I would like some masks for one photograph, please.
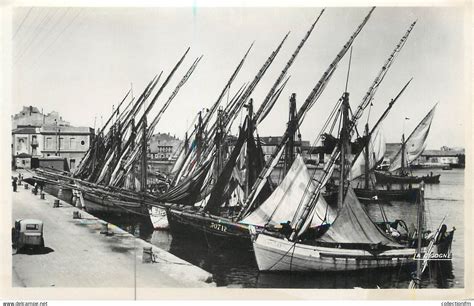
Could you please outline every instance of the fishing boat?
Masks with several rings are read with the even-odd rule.
[[[65,185],[64,179],[74,182],[73,188],[77,190],[83,206],[85,210],[118,214],[130,214],[149,215],[147,207],[157,199],[153,195],[147,193],[147,169],[146,152],[147,144],[162,116],[183,85],[187,82],[203,56],[194,60],[190,67],[150,124],[148,125],[147,116],[153,108],[157,100],[189,52],[189,47],[178,61],[154,95],[150,103],[146,104],[147,100],[152,94],[160,79],[161,73],[153,78],[136,101],[133,97],[121,114],[119,109],[126,99],[130,92],[130,90],[98,134],[75,172],[66,176],[59,176],[58,184]],[[104,135],[103,131],[110,122],[112,125],[108,132]],[[135,121],[136,116],[140,119]]]
[[[224,113],[235,113],[235,108],[248,86],[243,84],[227,105],[224,110],[219,109],[219,106],[242,67],[247,57],[253,46],[252,43],[237,66],[215,102],[207,111],[204,115],[200,110],[197,116],[197,124],[188,136],[188,130],[185,134],[185,141],[178,155],[178,157],[169,175],[172,179],[169,188],[161,194],[157,195],[158,199],[149,209],[150,218],[154,228],[160,230],[169,228],[169,222],[166,208],[176,204],[191,203],[197,199],[193,196],[201,193],[201,188],[204,183],[205,178],[210,169],[211,163],[202,162],[201,158],[204,144],[203,134],[210,135],[216,131],[217,127],[215,123],[206,134],[205,131],[212,117],[216,112],[221,119]],[[261,71],[265,71],[265,64]],[[182,205],[183,209],[187,206]],[[189,143],[192,138],[194,139]]]
[[[375,176],[378,184],[382,185],[391,184],[419,184],[422,180],[427,184],[436,184],[440,183],[440,174],[435,175],[415,176],[409,174],[401,175],[391,174],[390,172],[386,172],[374,171]]]
[[[269,113],[279,96],[286,82],[278,89],[288,70],[309,36],[324,11],[324,9],[320,14],[294,52],[256,113],[254,115],[252,99],[246,106],[248,113],[238,138],[222,169],[217,172],[215,183],[209,188],[210,192],[199,201],[187,206],[177,204],[171,207],[167,212],[171,230],[189,235],[196,234],[203,236],[209,241],[215,240],[219,241],[219,245],[227,244],[238,245],[245,247],[251,247],[248,225],[239,222],[243,217],[243,203],[258,174],[263,167],[264,161],[260,143],[253,135],[256,124],[260,123]],[[348,49],[368,18],[364,22],[338,55],[316,86],[305,103],[306,110],[324,90],[325,85],[334,71],[337,63]],[[288,124],[292,132],[287,132],[287,139],[294,139],[296,132],[296,98],[293,94],[290,103],[290,119]],[[265,200],[265,193],[270,190],[272,185],[267,177],[261,186],[264,191],[252,205],[256,207]],[[301,112],[298,119],[302,119],[303,112]],[[286,162],[289,168],[292,162]],[[248,98],[250,92],[243,97]],[[294,152],[292,147],[288,152]]]
[[[351,155],[350,143],[352,131],[367,104],[360,104],[354,115],[349,119],[349,95],[346,91],[341,98],[340,110],[341,118],[341,128],[339,132],[339,144],[334,149],[321,174],[315,174],[310,178],[302,196],[292,198],[298,203],[291,214],[285,230],[275,231],[267,229],[259,233],[251,225],[250,230],[252,236],[254,252],[259,271],[298,271],[302,272],[325,271],[348,271],[366,269],[400,267],[414,263],[419,252],[431,242],[437,246],[450,244],[450,234],[442,237],[438,235],[431,238],[426,237],[419,222],[418,233],[408,232],[402,234],[400,229],[385,225],[381,226],[374,223],[358,199],[348,179]],[[332,176],[337,163],[339,167],[339,192],[336,210],[332,212],[320,193],[327,182]],[[274,211],[262,221],[270,222],[279,207],[274,205]],[[423,194],[421,191],[419,198],[420,208],[423,202]]]
[[[410,164],[422,154],[426,146],[426,140],[429,133],[433,117],[435,113],[436,104],[421,121],[405,141],[405,134],[402,135],[402,144],[400,150],[395,155],[387,172],[374,171],[377,183],[382,185],[391,184],[400,184],[404,185],[409,184],[419,184],[422,180],[426,184],[436,184],[440,182],[440,175],[434,175],[416,176],[412,175],[407,169],[410,169]]]
[[[289,195],[286,185],[297,186],[306,185],[310,176],[307,168],[300,155],[294,153],[292,145],[295,134],[306,113],[322,93],[337,65],[349,48],[370,17],[371,11],[345,45],[325,72],[297,113],[296,106],[292,102],[294,95],[290,99],[290,119],[280,143],[265,166],[265,170],[260,172],[248,196],[244,191],[252,185],[243,185],[239,198],[244,200],[235,208],[229,207],[226,202],[232,198],[225,198],[225,185],[230,186],[229,178],[232,177],[229,171],[218,178],[218,182],[214,187],[209,198],[203,198],[203,200],[192,207],[176,206],[170,208],[167,212],[171,230],[189,235],[205,236],[206,241],[216,241],[220,247],[226,244],[234,246],[248,247],[250,243],[250,236],[247,230],[250,224],[259,231],[264,229],[268,224],[259,222],[259,216],[266,215],[268,206],[272,206],[276,200],[280,203],[292,203],[291,197],[277,198],[282,195]],[[262,189],[268,191],[268,178],[273,169],[279,162],[285,150],[285,169],[287,173],[284,180],[274,189],[271,196],[261,196]],[[385,74],[394,56],[392,54],[389,63],[382,69],[380,78]],[[235,162],[231,157],[224,168],[230,169]],[[287,220],[278,219],[271,225],[276,229],[280,226],[279,222]],[[283,210],[291,209],[296,205],[281,205]],[[372,86],[370,92],[375,91],[377,86]],[[246,119],[252,118],[251,111]],[[394,53],[398,52],[401,47],[397,47]],[[305,191],[297,190],[292,194]],[[238,156],[233,150],[233,156]],[[247,159],[252,154],[246,154]],[[257,112],[256,117],[261,112]]]

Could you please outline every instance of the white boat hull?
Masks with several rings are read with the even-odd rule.
[[[151,222],[154,228],[154,229],[159,230],[167,229],[169,228],[169,224],[167,216],[166,211],[165,209],[154,206],[147,210],[149,210],[149,214]]]
[[[374,256],[370,252],[359,249],[353,249],[335,248],[307,245],[288,241],[263,234],[259,234],[253,244],[254,252],[259,270],[262,271],[298,271],[302,272],[321,271],[346,271],[366,269],[396,267],[409,264],[415,261],[414,257],[416,253],[416,249],[394,249],[385,251]]]

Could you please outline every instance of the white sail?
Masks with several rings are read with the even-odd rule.
[[[369,144],[369,170],[372,170],[384,157],[386,150],[386,145],[382,129],[382,125],[379,125],[373,132],[370,139]],[[358,156],[353,165],[351,169],[350,176],[350,181],[357,179],[365,174],[365,148]]]
[[[278,163],[282,155],[285,150],[285,146],[283,144],[282,146],[270,165],[266,170],[263,177],[260,181],[259,185],[256,188],[251,199],[250,203],[247,204],[247,207],[251,207],[261,191],[267,182],[267,180],[271,173]],[[266,169],[262,170],[263,171]]]
[[[420,156],[424,150],[426,146],[426,138],[427,138],[435,111],[436,104],[430,111],[423,119],[409,136],[405,143],[405,166],[409,165],[412,162]],[[389,170],[391,172],[398,170],[402,167],[401,160],[402,160],[401,149],[399,150],[395,156],[391,163]]]
[[[315,186],[311,181],[311,176],[301,156],[302,155],[298,155],[287,174],[281,183],[273,192],[267,200],[263,203],[254,211],[240,222],[246,224],[261,226],[268,224],[273,225],[277,225],[288,221],[292,221],[297,214],[297,210],[301,200],[308,200],[307,195],[314,191]],[[314,222],[321,224],[324,218],[326,209],[330,209],[323,199],[317,206],[318,213],[315,216]]]

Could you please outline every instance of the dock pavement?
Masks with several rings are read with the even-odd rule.
[[[41,199],[39,193],[35,196],[31,191],[31,185],[25,190],[24,183],[18,187],[17,192],[12,192],[12,227],[15,219],[24,219],[28,218],[39,219],[44,222],[44,233],[45,247],[37,251],[25,250],[17,252],[12,248],[12,287],[120,287],[124,288],[137,287],[152,288],[156,287],[167,288],[182,288],[215,287],[211,274],[141,239],[134,236],[112,224],[108,224],[108,234],[103,234],[105,221],[99,219],[90,214],[62,201],[60,207],[54,208],[53,202],[57,198],[45,193],[45,199]],[[151,248],[155,260],[151,263],[142,263],[143,247]],[[81,219],[74,219],[73,214],[77,210],[81,215]]]

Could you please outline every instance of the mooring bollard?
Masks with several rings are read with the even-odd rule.
[[[30,185],[26,184],[25,183],[24,187],[26,190],[30,188],[27,187]]]
[[[53,206],[53,208],[58,208],[60,206],[60,202],[59,199],[54,199]]]
[[[105,235],[109,234],[108,228],[108,224],[109,223],[105,222],[103,223],[102,224],[102,228],[100,232],[100,234],[107,234]]]
[[[45,198],[45,193],[41,192],[40,195],[40,199],[44,200]]]
[[[142,263],[152,263],[153,261],[153,254],[152,247],[143,247]]]
[[[81,215],[79,211],[73,211],[73,219],[81,219]]]

